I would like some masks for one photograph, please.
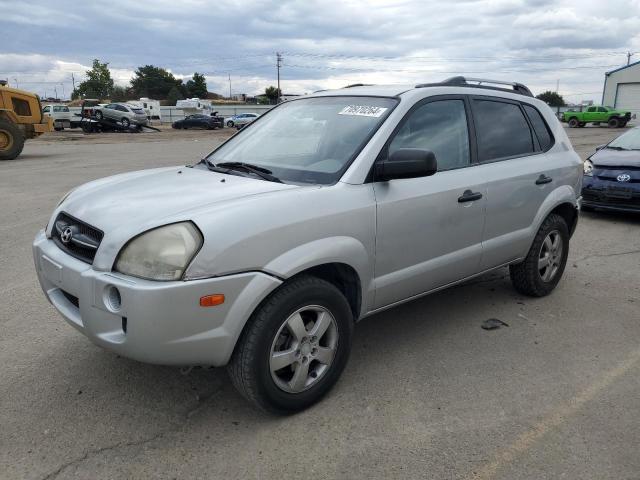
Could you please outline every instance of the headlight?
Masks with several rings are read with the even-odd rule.
[[[161,227],[148,231],[129,241],[120,252],[115,264],[115,270],[124,274],[147,279],[165,281],[179,280],[195,255],[203,245],[203,239],[199,230],[190,222],[182,222]]]
[[[593,171],[594,167],[593,163],[589,160],[586,160],[583,165],[583,167],[584,175],[589,176],[593,176]]]

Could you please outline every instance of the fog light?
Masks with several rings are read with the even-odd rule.
[[[118,312],[121,308],[121,296],[118,288],[112,285],[108,285],[104,290],[103,299],[105,305],[109,311],[114,312]]]

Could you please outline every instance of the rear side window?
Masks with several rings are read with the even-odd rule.
[[[412,112],[389,145],[389,155],[400,148],[414,148],[432,151],[435,155],[439,171],[464,167],[469,165],[470,159],[469,141],[465,106],[462,100],[453,99],[449,100],[441,100],[427,103],[419,107]]]
[[[516,104],[490,100],[473,100],[473,112],[477,138],[479,162],[485,162],[505,158],[530,154],[534,151],[531,131],[520,107]]]
[[[600,112],[607,112],[607,109],[602,107],[598,107],[597,111]]]
[[[540,145],[540,148],[545,152],[550,149],[553,144],[553,138],[551,135],[549,127],[540,113],[535,107],[524,104],[524,108],[530,120]]]
[[[29,102],[22,99],[17,98],[13,97],[12,100],[13,109],[16,115],[21,116],[31,116],[31,111],[30,107]]]

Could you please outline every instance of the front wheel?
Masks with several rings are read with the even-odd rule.
[[[124,117],[121,119],[121,123],[124,128],[129,128],[130,126],[130,120],[128,118]]]
[[[228,125],[226,126],[232,128],[234,126],[234,122],[230,120],[229,122],[228,120],[226,125]]]
[[[511,281],[517,291],[528,296],[539,297],[548,295],[557,285],[565,269],[569,248],[569,234],[568,227],[563,217],[556,214],[550,214],[541,226],[524,261],[509,266]]]
[[[228,370],[233,384],[244,397],[260,409],[279,414],[295,412],[307,408],[321,399],[338,380],[348,360],[353,332],[353,316],[347,300],[335,286],[319,278],[303,275],[289,281],[273,293],[253,314],[241,336],[228,366]]]
[[[608,122],[608,126],[611,128],[618,128],[620,125],[620,120],[617,118],[610,118]]]
[[[25,140],[24,136],[20,128],[11,121],[0,118],[0,160],[12,160],[19,156],[23,149]]]
[[[574,128],[578,127],[580,122],[579,122],[577,118],[574,117],[569,120],[568,124],[570,128]]]

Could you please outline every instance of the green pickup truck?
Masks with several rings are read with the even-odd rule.
[[[627,122],[632,118],[631,111],[626,111],[618,110],[611,107],[601,106],[590,106],[582,111],[568,111],[563,113],[561,120],[568,123],[570,128],[583,127],[588,123],[592,123],[598,125],[605,122],[610,128],[617,128],[626,126]]]

